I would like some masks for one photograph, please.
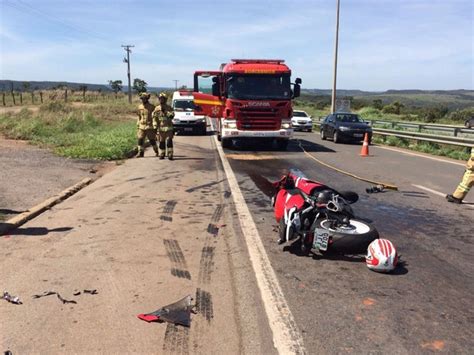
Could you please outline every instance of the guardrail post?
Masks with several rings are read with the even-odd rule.
[[[396,125],[396,122],[391,122],[391,127],[394,129]]]
[[[423,127],[421,124],[419,125],[418,126],[418,132],[421,132]]]
[[[454,129],[453,133],[454,137],[457,137],[459,132],[459,128],[454,128]]]

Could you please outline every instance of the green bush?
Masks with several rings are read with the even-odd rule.
[[[472,108],[467,108],[462,110],[458,110],[451,112],[448,116],[450,120],[457,122],[464,122],[469,118],[474,117],[474,107],[470,107]]]

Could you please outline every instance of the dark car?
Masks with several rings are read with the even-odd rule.
[[[474,128],[474,117],[470,117],[472,118],[467,119],[464,124],[466,128],[471,129],[469,128]]]
[[[327,116],[321,124],[320,129],[321,139],[324,140],[331,137],[335,143],[339,143],[344,140],[349,141],[363,141],[365,133],[368,133],[369,145],[372,137],[372,128],[362,119],[358,115],[350,113],[335,113]]]

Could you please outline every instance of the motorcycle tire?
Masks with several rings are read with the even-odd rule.
[[[341,227],[333,228],[329,227],[330,221],[326,219],[321,219],[316,222],[316,227],[325,229],[329,231],[332,241],[329,246],[328,250],[344,252],[359,253],[366,253],[369,245],[372,241],[379,238],[378,231],[371,225],[366,222],[359,219],[350,219],[350,227]]]

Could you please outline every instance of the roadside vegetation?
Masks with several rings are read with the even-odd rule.
[[[25,108],[18,112],[6,112],[0,116],[0,133],[9,138],[27,140],[40,146],[49,148],[59,155],[74,158],[108,160],[123,159],[132,151],[136,144],[135,131],[135,105],[130,105],[124,100],[114,100],[109,102],[100,102],[93,104],[78,104],[53,101],[39,106],[39,109],[33,110]]]
[[[467,98],[463,101],[461,106],[456,106],[456,101],[449,102],[444,99],[450,105],[444,106],[436,103],[432,97],[421,105],[416,106],[398,101],[384,101],[378,98],[373,99],[348,97],[351,102],[352,111],[358,114],[365,120],[379,120],[397,122],[403,121],[422,124],[429,123],[445,124],[462,126],[467,119],[474,116],[474,96],[470,96],[471,100],[471,106],[466,106]],[[449,157],[454,159],[465,160],[469,158],[469,148],[425,142],[418,142],[411,140],[394,137],[385,137],[374,135],[373,142],[379,144],[400,147],[430,154]],[[324,95],[313,95],[303,94],[302,97],[295,101],[295,109],[299,109],[304,110],[314,118],[322,118],[330,113],[330,96]],[[391,128],[390,124],[386,127],[381,128]],[[437,131],[436,134],[444,134]]]

